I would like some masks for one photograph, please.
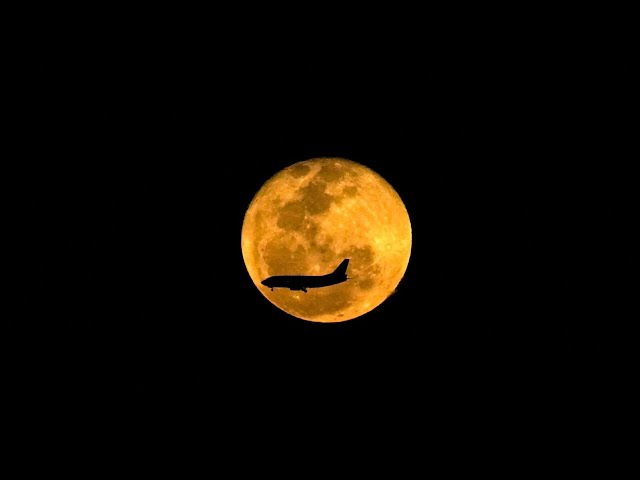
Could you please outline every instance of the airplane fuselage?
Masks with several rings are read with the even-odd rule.
[[[287,288],[293,291],[302,291],[306,293],[308,288],[319,288],[334,285],[347,281],[346,271],[349,260],[345,259],[336,269],[335,271],[329,274],[316,276],[302,275],[282,275],[269,277],[260,283],[268,287],[273,291],[276,288]]]

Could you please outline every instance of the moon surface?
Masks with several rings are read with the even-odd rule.
[[[339,322],[353,319],[373,310],[393,294],[408,268],[412,242],[411,224],[405,205],[396,191],[384,178],[366,166],[343,158],[315,158],[293,164],[277,173],[266,182],[255,195],[246,212],[242,226],[241,245],[245,265],[254,284],[271,303],[289,314],[301,319],[316,322]],[[323,275],[332,272],[345,257],[350,259],[346,282],[321,288],[308,289],[307,293],[283,288],[270,289],[260,282],[273,275]]]

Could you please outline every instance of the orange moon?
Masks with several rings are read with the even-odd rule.
[[[412,243],[411,224],[407,210],[397,191],[380,175],[362,164],[342,158],[315,158],[294,164],[276,173],[256,193],[244,216],[241,235],[241,247],[245,265],[253,283],[267,300],[288,314],[301,319],[316,322],[338,322],[350,320],[368,313],[382,303],[396,290],[408,267]],[[276,275],[321,275],[329,273],[345,258],[350,258],[346,282],[321,288],[308,289],[307,293],[281,288],[272,289],[261,284],[265,278]]]

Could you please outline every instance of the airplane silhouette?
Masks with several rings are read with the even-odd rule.
[[[272,291],[276,288],[288,288],[293,291],[300,290],[306,293],[308,288],[318,288],[333,285],[344,282],[349,279],[346,275],[349,259],[344,259],[336,269],[332,273],[318,276],[292,275],[288,275],[272,276],[260,282],[271,289]]]

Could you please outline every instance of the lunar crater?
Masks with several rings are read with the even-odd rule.
[[[287,173],[291,175],[292,177],[296,178],[300,178],[306,176],[311,170],[311,168],[307,165],[303,163],[299,163],[292,166],[287,170]]]

